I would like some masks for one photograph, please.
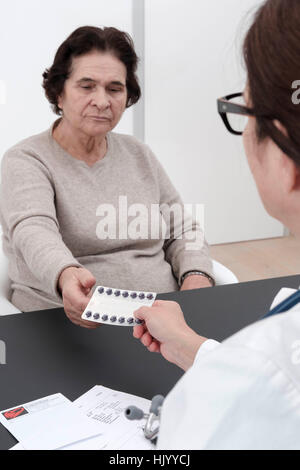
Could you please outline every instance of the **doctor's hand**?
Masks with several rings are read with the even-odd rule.
[[[81,316],[87,305],[92,295],[91,289],[95,285],[96,280],[92,274],[87,269],[79,267],[68,267],[62,271],[58,281],[58,287],[62,294],[64,309],[67,316],[74,324],[87,328],[93,329],[99,326],[99,323],[87,321],[82,319]]]
[[[144,324],[135,326],[133,332],[133,336],[138,339],[147,347],[150,352],[160,352],[166,360],[175,364],[186,371],[193,363],[196,354],[200,346],[207,339],[198,335],[186,324],[183,313],[178,303],[171,301],[164,301],[158,300],[153,303],[152,307],[142,307],[134,312],[134,316],[139,319],[144,321]]]

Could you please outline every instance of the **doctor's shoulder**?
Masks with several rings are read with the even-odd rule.
[[[251,353],[251,351],[258,353],[271,361],[288,376],[300,389],[300,304],[292,310],[258,321],[235,334],[223,342],[223,345],[244,347]]]

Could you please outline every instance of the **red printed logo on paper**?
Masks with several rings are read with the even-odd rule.
[[[10,420],[22,415],[27,414],[28,414],[28,411],[23,407],[17,407],[19,408],[15,408],[2,413],[4,417],[8,420]]]

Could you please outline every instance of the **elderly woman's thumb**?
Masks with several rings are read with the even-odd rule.
[[[92,288],[96,282],[96,280],[95,278],[87,269],[83,268],[80,271],[79,278],[81,283],[84,288]]]

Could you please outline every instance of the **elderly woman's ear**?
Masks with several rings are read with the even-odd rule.
[[[63,110],[62,105],[62,100],[61,95],[57,97],[57,106],[61,112]]]

